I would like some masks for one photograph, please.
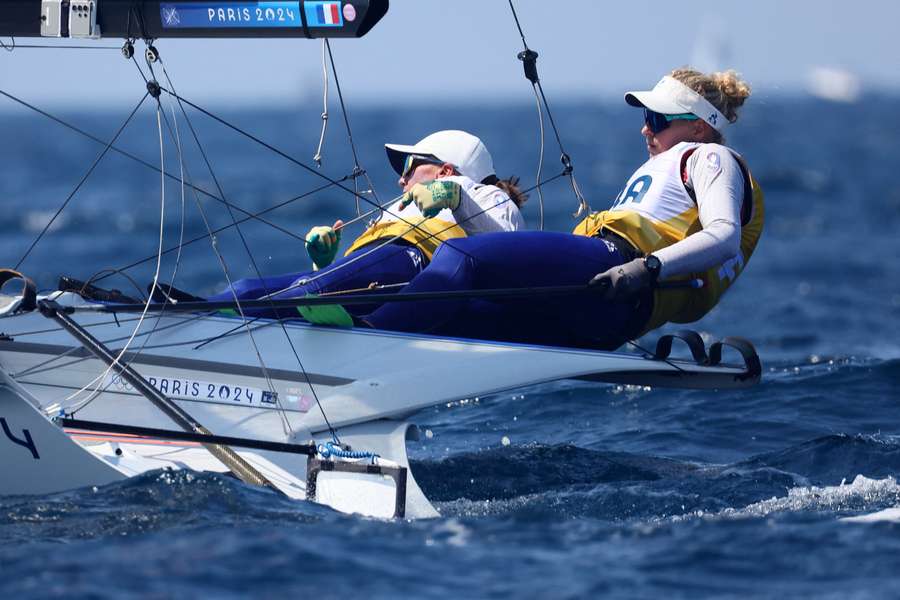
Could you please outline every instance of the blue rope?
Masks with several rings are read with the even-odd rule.
[[[336,457],[341,458],[356,459],[373,458],[377,456],[376,454],[365,451],[349,451],[339,447],[332,442],[327,442],[324,444],[319,444],[317,447],[318,453],[324,458]]]

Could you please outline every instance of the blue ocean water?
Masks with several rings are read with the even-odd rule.
[[[844,518],[900,505],[900,397],[900,272],[896,231],[900,225],[900,98],[872,96],[852,105],[760,96],[752,98],[729,142],[745,156],[767,193],[768,228],[746,272],[719,307],[695,326],[709,339],[738,334],[754,340],[764,364],[763,383],[746,391],[681,391],[563,381],[426,409],[410,419],[433,434],[411,444],[414,475],[442,515],[429,521],[387,522],[342,515],[317,505],[292,502],[217,475],[154,472],[125,483],[34,498],[0,498],[0,592],[5,597],[278,597],[313,594],[317,597],[593,597],[893,597],[900,588],[900,524],[843,522]],[[159,174],[114,152],[105,157],[21,268],[46,288],[62,273],[80,278],[156,255],[161,189]],[[2,172],[0,180],[0,265],[13,266],[104,148],[9,102],[0,118]],[[501,107],[351,107],[350,119],[360,158],[382,203],[398,193],[380,144],[412,142],[438,128],[464,128],[480,134],[491,150],[500,176],[516,174],[530,187],[539,158],[535,108],[526,104]],[[638,112],[617,105],[556,103],[552,107],[580,184],[595,209],[605,207],[644,156]],[[193,112],[192,120],[226,199],[253,213],[323,185],[318,176]],[[318,111],[228,111],[222,116],[310,166],[320,131]],[[266,214],[266,218],[301,237],[311,225],[356,215],[356,200],[332,186]],[[240,229],[262,272],[275,273],[304,268],[308,263],[299,240],[250,221]],[[175,284],[202,293],[220,289],[225,280],[206,239],[183,247]],[[155,112],[144,107],[116,143],[152,164],[160,164]],[[331,116],[321,172],[338,179],[354,169],[341,120]],[[576,202],[564,179],[544,188],[546,229],[569,230]],[[114,111],[61,114],[65,120],[106,140],[120,127],[131,107]],[[234,229],[216,236],[233,277],[251,276],[254,270]],[[166,184],[166,247],[178,245],[183,201],[178,185]],[[215,189],[181,116],[178,121],[192,177],[199,187]],[[194,197],[185,199],[185,241],[205,232]],[[232,221],[219,203],[200,197],[212,228]],[[544,177],[559,173],[558,148],[548,136]],[[531,227],[538,224],[538,196],[533,191],[525,212]],[[140,283],[150,280],[151,261],[127,271]],[[175,251],[163,263],[163,280],[175,270]],[[175,146],[166,144],[166,162],[177,170]],[[107,282],[127,292],[131,283],[119,277]]]

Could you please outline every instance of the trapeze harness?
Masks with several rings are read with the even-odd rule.
[[[640,255],[647,255],[685,239],[702,228],[694,192],[686,187],[683,175],[688,159],[702,144],[683,142],[649,160],[633,174],[611,208],[588,216],[572,231],[577,235],[625,240]],[[712,309],[741,273],[756,247],[764,225],[764,200],[762,191],[742,157],[731,150],[744,176],[744,191],[740,214],[741,226],[739,253],[722,264],[698,273],[680,276],[671,279],[702,279],[703,285],[700,289],[680,288],[658,289],[653,293],[653,307],[642,334],[667,322],[686,323],[696,321]]]

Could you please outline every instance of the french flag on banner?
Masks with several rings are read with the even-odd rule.
[[[308,25],[312,27],[338,27],[343,26],[340,2],[307,2],[305,5]]]

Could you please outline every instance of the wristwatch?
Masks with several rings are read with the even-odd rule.
[[[644,265],[647,270],[650,274],[652,282],[656,282],[659,276],[661,268],[661,261],[654,255],[650,254],[644,258]]]

